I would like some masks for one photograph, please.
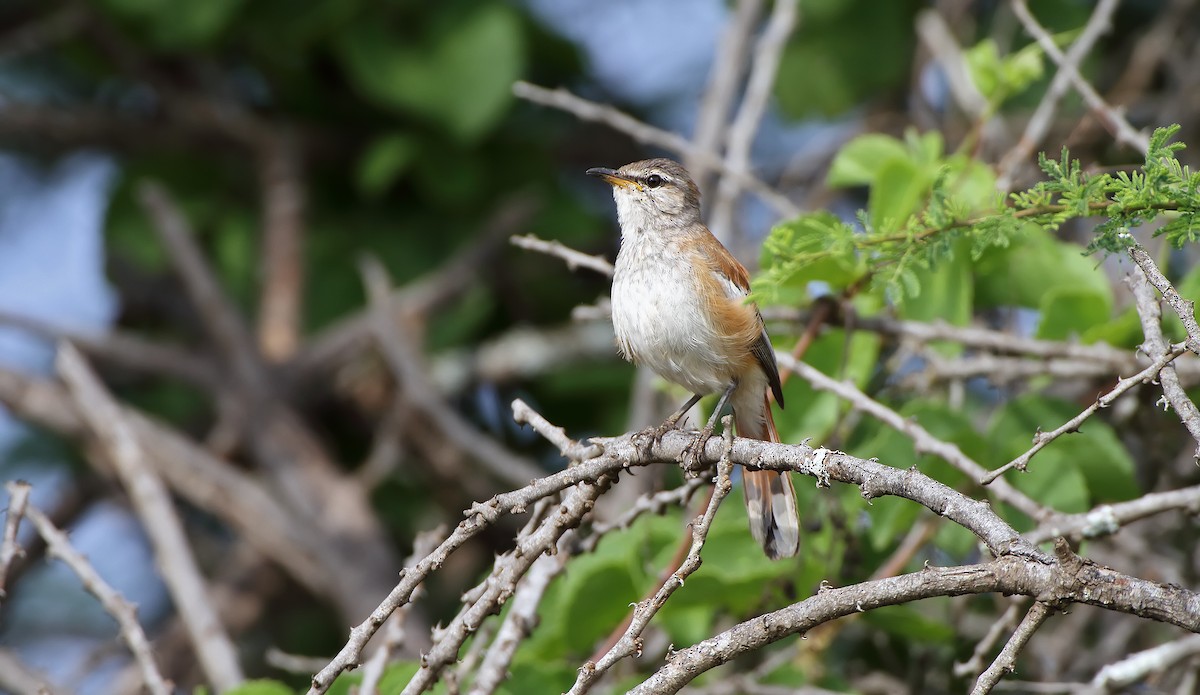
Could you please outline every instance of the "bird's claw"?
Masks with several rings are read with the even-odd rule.
[[[697,472],[704,468],[703,459],[707,443],[714,435],[714,426],[711,424],[698,431],[696,438],[686,447],[682,453],[680,461],[686,472]]]

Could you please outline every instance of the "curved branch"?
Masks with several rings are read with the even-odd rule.
[[[705,671],[793,634],[802,634],[820,624],[858,612],[935,597],[998,592],[1033,596],[1051,603],[1074,602],[1090,604],[1168,622],[1195,632],[1200,631],[1200,596],[1179,587],[1157,584],[1074,558],[1047,563],[1032,562],[1010,555],[982,565],[926,569],[901,576],[820,591],[817,595],[782,609],[748,620],[693,646],[667,656],[667,663],[648,679],[630,691],[631,695],[674,693]]]

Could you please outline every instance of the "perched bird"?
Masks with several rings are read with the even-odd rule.
[[[625,359],[650,368],[660,376],[691,391],[695,396],[664,423],[663,429],[674,427],[683,414],[704,395],[723,394],[703,434],[708,437],[726,403],[731,404],[738,435],[770,442],[779,442],[768,399],[768,388],[782,408],[784,401],[775,356],[758,309],[746,299],[750,291],[748,272],[701,222],[699,190],[685,169],[677,162],[660,158],[630,163],[618,169],[592,168],[585,173],[604,179],[612,186],[622,237],[611,293],[612,318],[618,346]],[[744,489],[751,533],[772,559],[796,555],[799,544],[799,525],[794,491],[788,474],[771,471],[744,471]]]

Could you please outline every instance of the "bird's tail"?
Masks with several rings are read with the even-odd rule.
[[[795,556],[799,547],[799,520],[795,495],[790,478],[790,473],[766,470],[758,471],[744,470],[744,490],[751,534],[762,546],[766,555],[772,559]],[[733,399],[734,417],[738,435],[771,442],[780,442],[765,392],[755,398],[748,394],[743,398],[738,398],[741,394],[736,392]]]

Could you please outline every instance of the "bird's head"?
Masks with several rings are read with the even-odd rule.
[[[612,186],[623,234],[687,227],[700,222],[699,190],[683,166],[669,159],[657,158],[627,164],[618,169],[598,168],[588,169],[586,173],[603,179]]]

